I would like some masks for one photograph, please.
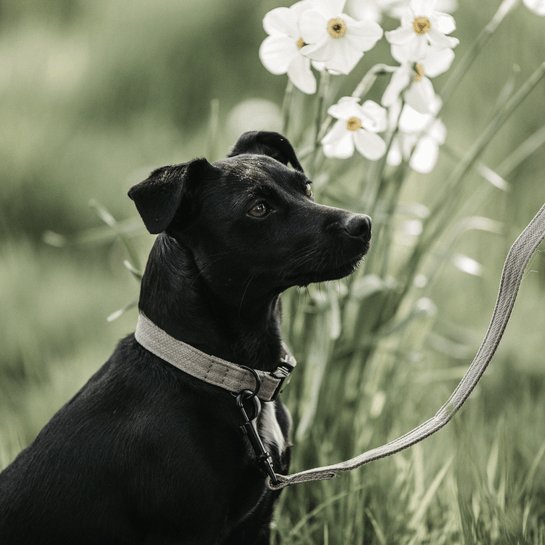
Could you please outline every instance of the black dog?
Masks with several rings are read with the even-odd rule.
[[[278,494],[269,490],[246,437],[240,432],[241,416],[230,393],[187,375],[144,349],[131,334],[122,340],[108,361],[44,428],[35,439],[0,476],[0,544],[9,545],[268,544],[273,505]],[[276,368],[281,354],[279,294],[290,286],[340,278],[352,272],[369,247],[370,218],[317,204],[312,199],[311,187],[288,140],[275,133],[255,132],[243,134],[228,158],[211,164],[204,159],[158,169],[129,192],[150,233],[159,233],[149,257],[141,288],[139,309],[162,330],[200,350],[241,365],[267,371]],[[289,415],[278,400],[263,404],[257,427],[271,454],[276,472],[288,471]]]

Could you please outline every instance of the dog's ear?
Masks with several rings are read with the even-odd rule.
[[[166,230],[173,220],[185,197],[189,192],[194,182],[210,173],[215,168],[205,159],[196,159],[187,163],[159,168],[153,171],[147,179],[134,186],[129,190],[128,195],[135,203],[137,209],[146,227],[151,234],[157,234]]]
[[[304,173],[304,171],[291,144],[285,137],[280,134],[275,132],[259,131],[250,131],[242,134],[227,157],[231,157],[242,154],[260,154],[269,156],[286,165],[290,163],[294,169]]]

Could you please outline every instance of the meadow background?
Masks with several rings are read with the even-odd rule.
[[[125,192],[155,167],[205,155],[211,160],[224,156],[243,129],[279,129],[285,78],[270,75],[258,61],[258,47],[265,35],[260,24],[266,11],[283,3],[269,1],[81,0],[1,0],[0,5],[0,421],[0,468],[8,464],[54,413],[108,357],[118,339],[133,330],[136,314],[134,307],[110,323],[105,318],[138,297],[138,284],[121,262],[129,257],[136,267],[142,268],[153,238],[145,233]],[[309,484],[285,490],[276,517],[273,539],[295,544],[545,543],[545,258],[543,251],[531,262],[501,348],[481,384],[452,424],[419,446],[330,482]],[[309,371],[298,370],[285,396],[298,424],[313,403],[315,410],[295,446],[293,471],[341,460],[403,432],[433,414],[450,393],[477,348],[493,307],[501,266],[508,246],[545,201],[545,150],[543,145],[506,175],[511,190],[499,191],[472,170],[463,187],[464,216],[482,216],[495,220],[498,232],[466,231],[444,253],[467,255],[483,265],[478,275],[464,273],[446,258],[427,297],[428,307],[405,328],[401,322],[370,365],[360,359],[358,350],[329,354],[314,402],[308,398]],[[442,117],[450,133],[436,170],[430,175],[412,175],[402,195],[403,204],[425,202],[442,194],[442,182],[488,121],[507,81],[517,88],[545,58],[545,21],[520,6],[506,20],[459,84]],[[505,158],[545,122],[545,83],[541,82],[489,145],[481,161],[500,172]],[[311,370],[325,332],[315,325],[302,332],[300,325],[332,322],[296,322],[296,316],[317,312],[332,288],[288,294],[290,313],[285,327],[303,368]],[[497,1],[461,1],[456,15],[459,60],[498,6]],[[348,177],[341,184],[332,179],[317,192],[322,203],[357,202]],[[311,101],[296,95],[292,131],[312,123]],[[411,236],[401,218],[391,245],[393,261]],[[374,62],[390,58],[384,41],[360,63],[359,76]],[[104,221],[104,206],[118,222],[114,230],[126,234],[133,248],[132,255]],[[352,174],[368,167],[357,157],[350,164]],[[358,77],[335,84],[350,92]],[[372,315],[374,302],[362,296],[361,305]],[[333,161],[335,172],[342,178],[344,163]],[[332,289],[341,294],[343,282],[336,282]],[[352,377],[358,376],[358,388],[351,388]],[[382,252],[378,239],[371,252]]]

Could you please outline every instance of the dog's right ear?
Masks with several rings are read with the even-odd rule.
[[[206,159],[196,159],[187,163],[162,167],[153,171],[147,179],[134,186],[129,190],[128,195],[135,203],[137,209],[146,227],[151,234],[157,234],[167,229],[174,219],[184,199],[188,194],[193,183],[215,169]]]
[[[230,157],[246,153],[266,155],[275,159],[286,165],[290,163],[297,171],[304,172],[303,168],[298,159],[294,149],[286,137],[276,132],[262,131],[249,131],[242,134],[228,155]]]

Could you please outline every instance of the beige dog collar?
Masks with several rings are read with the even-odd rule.
[[[274,371],[270,372],[249,369],[203,352],[171,336],[151,321],[144,314],[140,313],[138,319],[135,334],[135,338],[140,345],[158,357],[184,372],[206,383],[226,390],[234,394],[238,394],[244,390],[256,391],[256,374],[259,378],[260,384],[257,396],[261,401],[272,401],[277,397],[296,365],[296,361],[283,343],[283,354],[279,365]]]

